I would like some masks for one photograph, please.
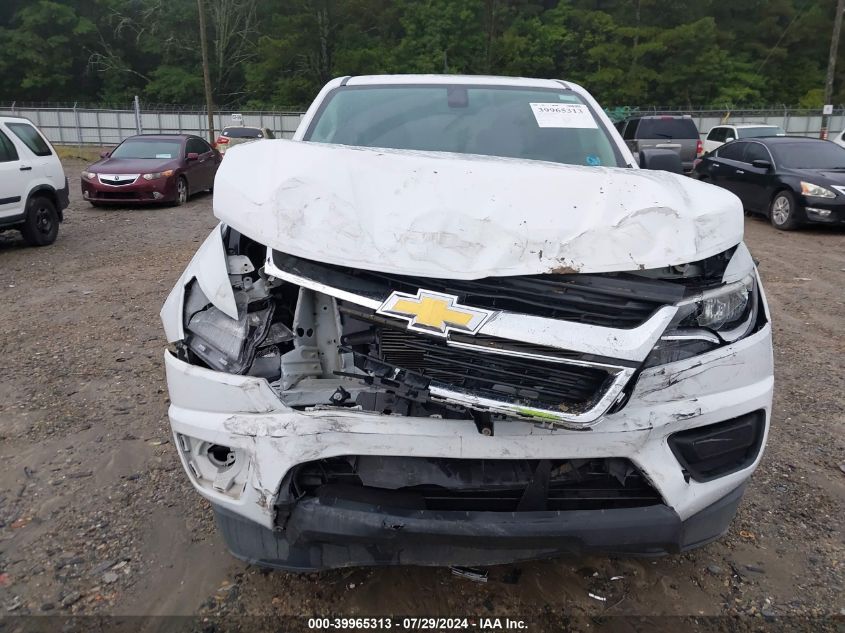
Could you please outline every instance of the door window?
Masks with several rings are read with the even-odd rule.
[[[733,140],[736,140],[736,134],[734,130],[730,128],[725,128],[725,136],[723,140],[725,142],[729,142]]]
[[[708,135],[707,140],[718,142],[724,142],[725,138],[726,129],[717,127],[711,130]]]
[[[186,153],[194,153],[202,155],[212,150],[206,142],[201,139],[196,137],[188,138],[186,149]]]
[[[743,161],[743,154],[748,143],[744,142],[735,142],[724,145],[718,149],[717,154],[719,158],[730,160],[739,161]]]
[[[36,156],[48,156],[52,154],[49,146],[45,140],[33,126],[27,123],[19,122],[7,122],[6,125]]]
[[[17,161],[19,157],[17,151],[12,142],[1,130],[0,132],[0,162],[6,162]]]
[[[638,119],[633,119],[628,122],[624,130],[623,138],[626,140],[633,140],[636,136],[636,131],[638,127],[640,120]]]
[[[771,162],[771,158],[768,151],[764,145],[755,142],[753,143],[746,143],[747,147],[745,151],[744,162],[751,163],[755,160],[763,160]]]

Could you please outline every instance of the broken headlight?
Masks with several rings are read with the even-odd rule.
[[[649,367],[687,359],[704,353],[727,343],[733,343],[748,335],[756,324],[759,301],[756,275],[752,271],[741,280],[704,291],[686,299],[678,304],[678,311],[671,325],[658,342],[646,360],[644,366]]]
[[[189,316],[185,328],[188,334],[187,339],[188,348],[212,369],[238,374],[244,373],[252,364],[257,344],[265,338],[269,329],[274,305],[269,302],[250,302],[247,294],[242,291],[235,291],[238,319],[233,319],[211,304]],[[196,293],[200,289],[195,286],[191,290]]]

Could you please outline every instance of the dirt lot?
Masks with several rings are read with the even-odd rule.
[[[302,576],[262,572],[231,559],[216,533],[209,508],[190,487],[170,442],[162,358],[164,340],[157,313],[170,287],[214,224],[209,195],[200,195],[183,208],[93,209],[79,198],[79,173],[84,164],[66,161],[73,199],[55,246],[41,249],[27,248],[15,232],[0,234],[0,426],[0,614],[410,615],[551,616],[662,615],[752,615],[756,622],[779,621],[784,615],[825,616],[845,614],[845,300],[845,230],[814,230],[782,234],[760,219],[746,219],[747,241],[760,266],[773,315],[777,380],[773,428],[764,461],[755,475],[731,532],[721,541],[687,555],[656,560],[588,558],[493,568],[487,585],[452,576],[448,569],[358,569]]]

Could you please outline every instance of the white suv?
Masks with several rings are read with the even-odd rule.
[[[738,139],[774,136],[784,136],[785,132],[780,126],[763,124],[752,124],[740,124],[722,125],[714,127],[709,131],[704,143],[704,152],[708,153],[716,149],[726,143]]]
[[[19,229],[27,243],[34,246],[45,246],[53,243],[58,235],[59,224],[63,219],[63,211],[69,204],[68,184],[60,161],[55,151],[46,139],[29,120],[24,118],[3,116],[0,120],[0,230]]]

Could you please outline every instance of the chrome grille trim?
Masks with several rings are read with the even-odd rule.
[[[595,425],[604,414],[616,401],[635,372],[634,368],[621,368],[614,378],[613,382],[594,406],[584,412],[575,414],[528,406],[481,397],[473,394],[453,389],[435,382],[430,385],[429,392],[433,398],[447,402],[498,413],[539,422],[545,422],[572,429],[584,429]]]
[[[497,313],[483,325],[478,333],[495,337],[628,361],[641,362],[646,358],[677,312],[677,305],[668,305],[660,308],[646,321],[638,327],[629,329],[619,329],[506,312]],[[386,297],[379,299],[359,295],[329,286],[319,281],[293,274],[276,267],[272,259],[272,254],[269,248],[264,267],[265,274],[342,300],[375,310],[379,308]]]
[[[101,184],[114,187],[125,186],[133,184],[137,181],[141,174],[107,174],[103,173],[101,174],[97,174],[98,180]]]

